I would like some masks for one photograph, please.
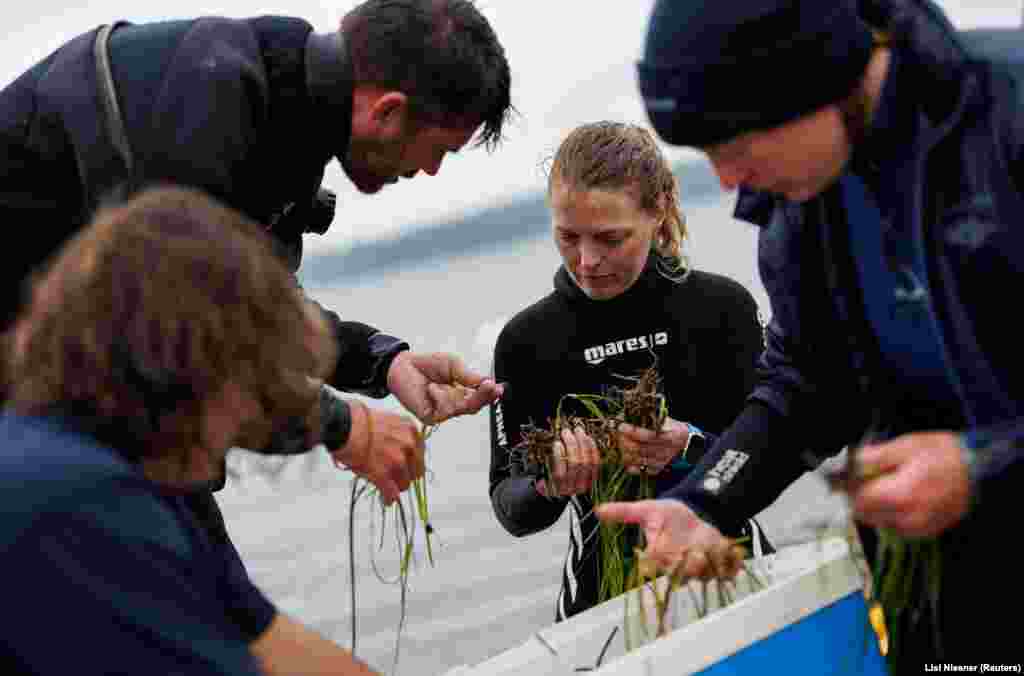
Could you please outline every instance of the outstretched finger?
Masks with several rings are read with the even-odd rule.
[[[461,391],[463,397],[458,404],[456,411],[456,415],[472,414],[477,412],[482,408],[494,402],[500,396],[500,390],[493,380],[485,379],[475,389],[459,385],[457,389]]]
[[[630,502],[609,502],[595,507],[595,511],[600,521],[630,524],[638,524],[646,526],[652,515],[651,509],[653,501],[646,501]]]
[[[487,378],[483,375],[467,367],[461,359],[453,355],[450,356],[449,367],[450,383],[461,385],[472,388],[478,388]]]

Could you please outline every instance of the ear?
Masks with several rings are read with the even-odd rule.
[[[397,91],[389,91],[380,94],[370,103],[368,112],[369,120],[382,138],[397,138],[405,131],[408,114],[409,102],[407,97],[404,93]]]

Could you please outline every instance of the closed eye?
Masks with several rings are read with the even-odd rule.
[[[598,238],[601,242],[611,246],[615,246],[625,241],[628,237],[628,235],[622,232],[608,232],[601,234]]]

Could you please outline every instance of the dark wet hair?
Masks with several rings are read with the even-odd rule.
[[[375,85],[404,92],[410,99],[414,118],[447,128],[483,124],[477,143],[492,148],[501,140],[503,127],[512,111],[510,95],[511,78],[505,52],[491,26],[470,0],[366,0],[345,15],[340,27],[358,83]]]

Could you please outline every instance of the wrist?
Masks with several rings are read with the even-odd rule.
[[[404,361],[410,358],[411,353],[406,349],[402,349],[382,358],[381,365],[385,374],[385,383],[388,391],[393,393],[395,389],[392,381],[393,375],[397,373]]]
[[[329,451],[338,450],[347,444],[353,427],[353,421],[351,409],[348,402],[335,394],[326,386],[321,386],[320,401],[320,428],[319,443],[323,443]]]
[[[682,448],[670,465],[671,469],[682,470],[686,470],[690,469],[698,463],[706,450],[707,444],[706,435],[698,428],[690,423],[684,423],[687,428],[687,438]]]
[[[351,468],[359,464],[360,458],[368,456],[372,443],[372,424],[370,410],[363,402],[349,399],[348,403],[350,414],[350,431],[346,443],[331,454],[336,462]]]
[[[386,396],[393,391],[392,382],[392,375],[393,367],[400,357],[405,360],[410,354],[410,345],[401,339],[382,333],[378,333],[371,337],[369,342],[371,354],[375,360],[373,380],[383,384],[384,391],[381,396]]]

